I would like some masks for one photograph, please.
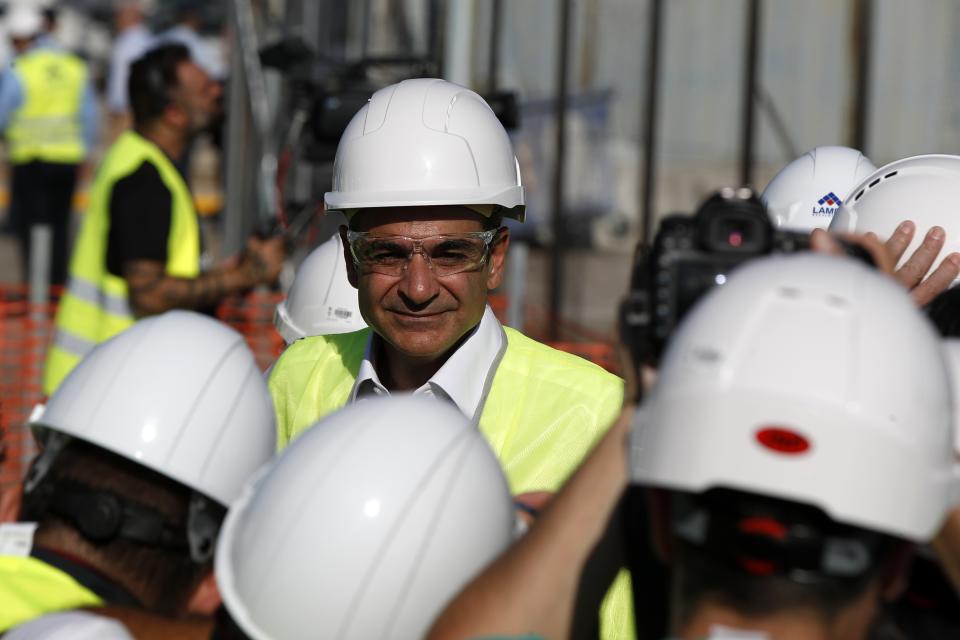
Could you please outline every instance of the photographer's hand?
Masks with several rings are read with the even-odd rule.
[[[893,274],[896,279],[909,289],[916,304],[921,307],[927,305],[940,293],[947,290],[960,273],[960,254],[952,253],[945,258],[937,268],[924,280],[925,275],[933,264],[945,244],[945,230],[938,225],[929,229],[921,244],[901,267]],[[907,220],[901,223],[885,245],[895,263],[900,260],[913,238],[917,228],[912,221]]]
[[[924,280],[924,276],[934,262],[945,242],[944,230],[939,227],[931,227],[922,243],[899,269],[895,266],[905,252],[915,233],[915,226],[911,221],[904,221],[885,244],[873,233],[859,234],[839,234],[845,241],[862,247],[869,252],[878,270],[888,274],[908,289],[917,307],[923,307],[951,285],[960,273],[960,254],[952,253]],[[843,255],[843,249],[830,234],[822,230],[815,230],[811,236],[811,249],[823,253]]]

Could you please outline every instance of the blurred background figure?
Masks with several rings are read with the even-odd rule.
[[[287,345],[306,336],[335,334],[361,330],[367,326],[360,313],[357,292],[350,283],[347,274],[342,241],[339,235],[335,235],[312,252],[302,262],[285,300],[277,304],[274,320],[275,326]]]
[[[30,259],[31,230],[41,225],[49,228],[52,235],[50,251],[50,283],[63,286],[67,277],[68,225],[79,168],[96,144],[99,121],[97,102],[87,65],[76,56],[59,48],[52,40],[41,12],[32,6],[14,5],[6,19],[7,30],[16,54],[0,85],[0,126],[6,139],[11,172],[10,183],[10,222],[20,245],[22,272],[26,276]]]
[[[128,83],[129,69],[134,60],[143,55],[152,43],[152,34],[145,21],[145,14],[142,0],[125,0],[117,6],[114,16],[114,25],[116,33],[110,59],[110,65],[106,91],[106,100],[110,117],[110,140],[115,139],[123,129],[127,128],[131,122],[129,110]]]
[[[220,53],[210,46],[200,35],[200,29],[203,24],[203,11],[205,3],[200,0],[177,0],[175,11],[175,25],[157,35],[157,41],[163,43],[180,43],[187,47],[192,57],[201,68],[212,78],[221,82],[226,77],[226,65]]]

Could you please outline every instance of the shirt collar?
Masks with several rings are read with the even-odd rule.
[[[487,382],[499,361],[504,346],[505,338],[502,327],[488,305],[479,323],[438,371],[423,385],[414,391],[414,395],[424,395],[438,397],[452,401],[464,415],[473,420],[477,418],[487,390]],[[389,391],[381,383],[373,361],[374,341],[381,339],[371,332],[350,398],[351,403],[359,398],[377,395],[389,395]]]

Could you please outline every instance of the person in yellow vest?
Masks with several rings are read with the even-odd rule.
[[[20,247],[23,278],[27,277],[30,254],[31,229],[37,225],[48,225],[51,230],[50,282],[55,285],[63,285],[67,278],[68,228],[74,191],[80,166],[89,156],[96,142],[99,115],[94,91],[86,64],[75,55],[59,48],[45,31],[43,15],[35,8],[16,5],[5,20],[16,56],[0,82],[0,127],[6,139],[8,159],[11,165],[9,218]]]
[[[47,359],[43,384],[44,393],[51,394],[62,379],[95,345],[128,327],[138,318],[176,309],[211,311],[223,298],[275,280],[285,258],[282,238],[248,240],[246,251],[240,258],[208,272],[202,272],[199,226],[190,190],[176,167],[194,134],[205,128],[216,111],[219,88],[191,59],[183,45],[165,45],[150,51],[132,65],[129,82],[134,129],[121,135],[107,153],[91,186],[89,205],[71,258],[69,283],[57,310],[55,336]]]
[[[350,226],[340,228],[349,280],[358,291],[359,309],[370,328],[350,333],[302,338],[289,346],[274,366],[268,381],[276,409],[280,449],[326,414],[364,398],[408,391],[453,403],[485,436],[501,462],[514,495],[556,491],[613,422],[621,409],[624,381],[593,364],[530,339],[514,329],[501,326],[487,304],[488,293],[501,284],[510,237],[502,218],[524,218],[524,196],[518,167],[508,135],[488,105],[474,92],[443,80],[415,78],[377,91],[346,127],[337,151],[332,191],[325,195],[326,210],[344,212]],[[604,638],[622,637],[630,631],[629,580],[624,576],[616,586],[615,602],[608,601],[602,616]]]
[[[173,311],[145,320],[96,348],[66,379],[44,408],[31,416],[31,427],[43,447],[25,478],[19,522],[0,526],[0,634],[54,612],[107,605],[172,618],[189,613],[211,617],[221,603],[213,578],[213,551],[228,504],[238,498],[247,479],[274,456],[276,438],[271,400],[257,364],[242,336],[218,321],[194,312]]]

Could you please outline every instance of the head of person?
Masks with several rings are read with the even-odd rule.
[[[840,146],[819,146],[789,163],[777,173],[764,190],[761,197],[768,210],[771,220],[776,227],[796,231],[811,231],[815,229],[826,229],[852,189],[868,175],[875,171],[876,167],[858,150]]]
[[[35,7],[18,4],[12,7],[5,18],[6,31],[16,52],[22,53],[45,31],[43,14]]]
[[[631,446],[631,472],[635,489],[650,500],[651,537],[669,563],[675,587],[672,600],[674,635],[684,638],[706,636],[715,625],[766,633],[772,637],[864,639],[882,602],[901,587],[910,544],[930,541],[957,500],[957,465],[953,456],[952,395],[939,337],[895,282],[850,259],[809,254],[758,260],[742,267],[691,311],[666,351],[652,395],[637,414]]]
[[[883,241],[891,237],[901,223],[910,219],[916,226],[916,232],[897,266],[901,267],[920,245],[931,228],[938,225],[946,231],[944,245],[928,272],[932,273],[949,254],[960,251],[960,219],[957,215],[957,205],[960,201],[960,155],[930,154],[901,159],[881,167],[863,179],[851,192],[847,200],[837,213],[830,226],[832,232],[874,233]]]
[[[243,337],[215,320],[190,312],[176,311],[144,320],[94,349],[67,377],[42,410],[36,411],[30,423],[42,447],[25,480],[20,519],[38,522],[34,547],[81,561],[119,585],[137,605],[168,616],[189,612],[211,614],[220,603],[212,574],[212,557],[222,518],[249,476],[273,457],[276,439],[272,406],[266,386]]]
[[[502,282],[510,232],[500,224],[504,216],[523,220],[524,201],[518,166],[506,131],[483,99],[472,91],[440,79],[414,79],[377,91],[346,127],[337,150],[332,191],[325,194],[326,209],[342,211],[349,223],[341,229],[349,280],[358,290],[359,306],[365,321],[395,350],[414,360],[431,361],[448,353],[482,318],[489,292]]]
[[[339,235],[335,235],[310,253],[300,265],[286,298],[278,304],[275,311],[274,324],[287,345],[305,336],[326,335],[357,331],[366,327],[360,312],[357,300],[357,292],[348,281],[344,264],[344,254],[342,241]]]
[[[445,605],[468,581],[512,542],[515,525],[512,499],[500,465],[485,439],[452,404],[420,396],[400,395],[363,400],[323,419],[292,443],[265,473],[257,477],[230,508],[216,553],[216,578],[229,616],[222,621],[230,632],[217,637],[283,640],[302,637],[306,628],[314,638],[421,638]]]
[[[139,0],[121,2],[114,13],[114,24],[117,32],[121,33],[144,22],[144,13],[142,5]]]
[[[128,91],[134,126],[139,132],[148,131],[155,127],[162,127],[183,137],[188,138],[209,126],[219,110],[220,85],[216,82],[193,61],[186,46],[179,44],[164,44],[151,49],[132,64],[128,81]]]

